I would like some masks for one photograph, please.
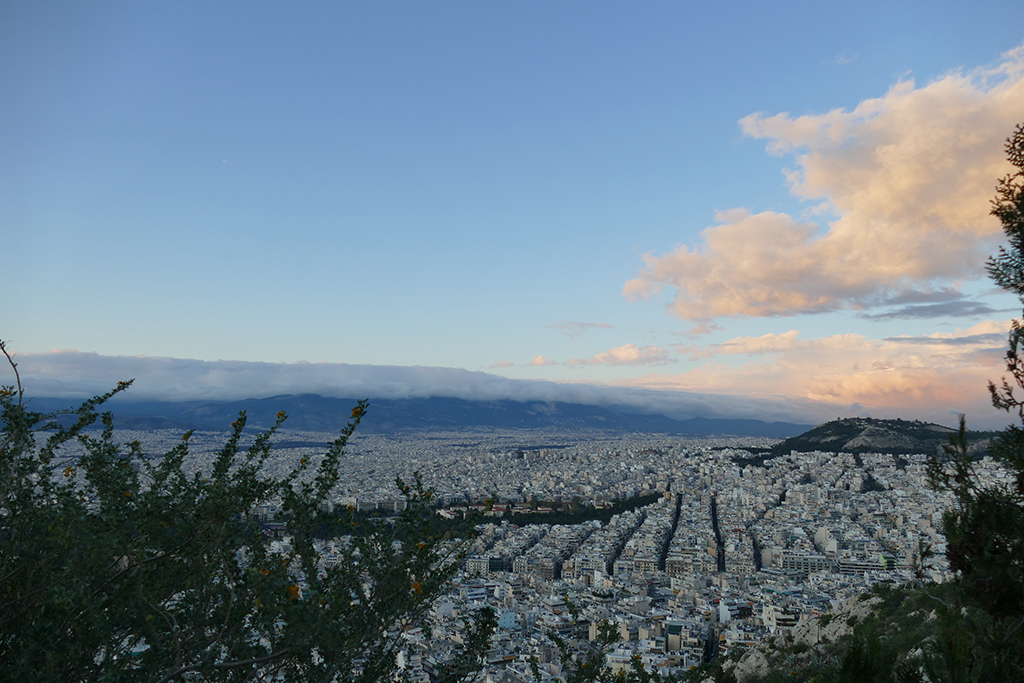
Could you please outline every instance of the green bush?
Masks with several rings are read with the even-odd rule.
[[[341,537],[352,516],[328,514],[328,496],[339,480],[345,447],[367,409],[366,400],[354,406],[350,419],[320,459],[300,459],[284,477],[270,477],[265,470],[275,433],[287,416],[279,412],[276,424],[243,448],[244,412],[232,423],[230,436],[205,472],[188,474],[190,432],[161,457],[151,457],[139,443],[116,444],[111,414],[97,412],[108,399],[130,387],[130,381],[69,411],[71,423],[29,410],[14,363],[0,342],[17,382],[0,392],[0,681],[130,681],[215,680],[378,681],[392,677],[402,626],[415,623],[456,570],[459,548],[422,533],[431,494],[419,481],[399,484],[409,506],[396,523],[339,543],[340,561],[326,565],[314,545],[314,531],[328,525]],[[494,624],[492,613],[483,610],[470,633],[472,646],[447,674],[452,680],[477,667]],[[259,505],[278,503],[289,545],[275,552],[255,514]]]

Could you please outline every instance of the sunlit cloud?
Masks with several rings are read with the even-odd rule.
[[[556,364],[557,362],[551,361],[544,356],[538,354],[533,357],[529,364],[531,366],[537,366],[537,367]]]
[[[990,426],[1005,424],[1006,420],[990,406],[986,385],[1001,376],[1006,343],[1007,321],[985,321],[965,329],[927,335],[873,339],[861,334],[844,334],[801,340],[799,331],[736,338],[700,349],[682,349],[696,359],[704,359],[704,364],[685,373],[652,374],[629,382],[634,385],[692,391],[700,388],[767,399],[777,395],[837,406],[837,415],[863,411],[874,416],[946,420],[951,411],[964,413],[979,425]]]
[[[573,359],[569,361],[569,365],[610,365],[619,366],[628,365],[632,366],[665,364],[674,362],[667,350],[657,346],[640,346],[630,343],[595,355],[586,359]]]
[[[799,331],[793,330],[780,334],[770,333],[758,336],[739,337],[705,347],[691,346],[683,346],[678,349],[679,353],[689,356],[694,359],[733,355],[762,356],[787,353],[793,351],[832,350],[838,348],[846,350],[856,347],[866,351],[874,348],[873,343],[868,341],[863,335],[853,333],[808,340],[799,340]]]
[[[814,202],[818,213],[834,218],[826,222],[807,222],[782,213],[735,209],[717,214],[716,224],[702,231],[700,243],[659,256],[648,254],[637,277],[624,285],[623,294],[629,299],[655,297],[666,287],[674,290],[669,311],[682,318],[699,321],[722,316],[781,316],[849,309],[874,309],[909,291],[957,291],[958,283],[982,276],[984,260],[1001,236],[999,222],[988,214],[995,181],[1011,169],[1003,157],[1003,144],[1024,111],[1024,46],[1008,51],[995,67],[954,72],[918,88],[912,79],[897,83],[882,97],[866,100],[853,109],[804,116],[753,114],[739,122],[746,135],[767,140],[770,153],[794,156],[796,167],[785,173],[793,195]],[[939,313],[939,309],[905,309],[905,315],[917,317]]]
[[[711,333],[722,329],[722,327],[713,321],[709,320],[703,320],[694,325],[683,333],[682,335],[689,338],[696,338],[707,335]]]
[[[720,354],[754,354],[777,353],[792,350],[801,344],[798,339],[799,333],[796,329],[780,334],[767,334],[755,337],[742,337],[732,339],[712,347]]]

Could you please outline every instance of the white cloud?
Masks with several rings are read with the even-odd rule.
[[[477,400],[558,401],[603,406],[627,406],[642,412],[652,412],[680,419],[692,417],[735,417],[808,423],[814,415],[825,418],[834,408],[799,399],[756,399],[744,394],[729,395],[700,391],[658,391],[644,388],[510,379],[496,375],[453,368],[355,365],[336,363],[268,363],[145,357],[109,356],[73,351],[58,351],[47,353],[23,353],[16,357],[28,395],[75,399],[106,392],[123,379],[137,379],[125,398],[136,400],[224,400],[304,393],[343,398],[409,398],[439,396]],[[0,378],[0,383],[10,384],[14,377]]]
[[[681,246],[664,256],[647,255],[638,277],[626,283],[622,293],[629,298],[655,296],[663,286],[676,289],[670,310],[680,317],[698,321],[720,316],[774,316],[876,306],[911,290],[956,287],[960,281],[981,276],[984,260],[1000,237],[1000,224],[988,214],[995,181],[1010,170],[1003,156],[1003,142],[1024,113],[1024,48],[1009,51],[995,67],[952,73],[919,88],[910,80],[897,83],[882,97],[865,101],[851,111],[835,110],[821,115],[754,114],[740,121],[745,134],[767,140],[770,153],[795,155],[796,168],[786,173],[793,193],[836,217],[825,225],[799,221],[784,213],[732,210],[716,215],[717,224],[704,230],[698,247]]]
[[[641,346],[631,343],[622,346],[613,348],[586,359],[574,359],[569,361],[569,365],[613,365],[617,366],[626,365],[654,365],[674,362],[665,349],[655,346]]]
[[[845,66],[854,62],[860,57],[858,53],[849,54],[844,51],[838,55],[835,59],[835,64],[841,66]]]

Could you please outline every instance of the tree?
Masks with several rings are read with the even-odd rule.
[[[1024,327],[1020,320],[1013,320],[1005,360],[1007,374],[998,386],[990,381],[989,389],[994,407],[1016,414],[1021,424],[1011,425],[994,439],[989,448],[990,454],[1008,468],[1015,478],[1013,486],[982,484],[976,476],[962,434],[955,439],[950,450],[950,466],[944,469],[932,467],[932,482],[954,494],[955,506],[946,515],[944,525],[951,568],[959,572],[973,594],[997,618],[1024,618],[1024,428],[1024,397],[1016,395],[1017,389],[1024,389]],[[1019,124],[1006,144],[1007,157],[1015,170],[998,181],[992,212],[1001,222],[1009,244],[987,262],[987,273],[996,284],[1016,294],[1024,306],[1024,127]]]
[[[1021,424],[1012,424],[989,443],[989,454],[1007,468],[1014,480],[1008,484],[981,481],[968,451],[963,418],[958,432],[946,450],[946,461],[931,460],[928,477],[935,488],[953,493],[954,505],[944,514],[943,525],[950,567],[959,573],[963,594],[954,596],[956,602],[939,611],[955,612],[951,633],[956,634],[955,625],[965,623],[961,615],[979,609],[987,616],[987,621],[975,623],[971,636],[978,636],[975,648],[965,653],[960,664],[975,672],[985,668],[1018,678],[1024,675],[1024,535],[1024,397],[1017,393],[1024,385],[1024,322],[1013,320],[1005,356],[1006,373],[999,385],[988,383],[994,407],[1015,414]],[[1024,124],[1018,125],[1006,144],[1007,158],[1015,170],[999,180],[991,213],[1000,220],[1009,244],[987,261],[987,273],[996,284],[1016,294],[1024,306]],[[946,647],[945,654],[952,656],[957,648]]]
[[[397,522],[361,536],[342,536],[356,525],[353,511],[329,513],[328,496],[339,481],[345,447],[368,408],[367,400],[355,404],[349,421],[321,458],[302,459],[281,478],[266,473],[274,436],[287,416],[280,412],[273,427],[253,437],[247,448],[244,411],[231,426],[230,436],[207,470],[190,473],[190,431],[168,453],[152,458],[138,442],[116,443],[111,413],[98,413],[105,401],[130,387],[129,381],[68,411],[64,419],[30,410],[13,358],[0,342],[16,381],[0,393],[0,681],[270,681],[378,681],[392,678],[403,626],[414,624],[454,573],[464,546],[423,534],[432,493],[417,477],[412,483],[397,482],[409,505]],[[485,610],[470,628],[468,649],[445,678],[453,681],[478,668],[495,620]],[[272,544],[255,514],[259,506],[278,502],[289,543]],[[337,537],[333,562],[325,563],[314,534],[327,528]]]

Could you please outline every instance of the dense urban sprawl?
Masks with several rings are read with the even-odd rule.
[[[531,658],[545,679],[559,676],[559,653],[549,634],[558,633],[570,647],[585,647],[605,621],[613,623],[621,638],[606,658],[613,671],[629,666],[636,656],[650,669],[666,674],[685,672],[703,662],[787,633],[870,589],[874,583],[949,578],[940,519],[950,500],[926,485],[926,455],[795,453],[740,467],[736,460],[751,456],[744,448],[768,446],[770,441],[748,438],[691,439],[666,435],[481,431],[393,436],[358,436],[346,457],[346,477],[333,503],[365,510],[395,511],[404,505],[393,481],[418,471],[437,492],[440,513],[450,517],[476,510],[485,515],[464,565],[448,593],[438,598],[424,623],[407,630],[399,664],[414,681],[428,682],[461,649],[465,636],[464,616],[489,605],[497,613],[498,629],[489,651],[486,680],[532,682]],[[597,506],[650,493],[659,493],[655,503],[614,516],[608,523],[515,525],[503,513],[535,501]],[[267,474],[280,476],[298,457],[315,457],[330,436],[318,433],[282,432]],[[193,469],[202,469],[225,435],[201,432],[193,437]],[[179,436],[168,432],[127,432],[120,436],[168,449]],[[978,470],[991,481],[1008,476],[988,460]],[[323,543],[325,562],[331,562],[338,540]]]

